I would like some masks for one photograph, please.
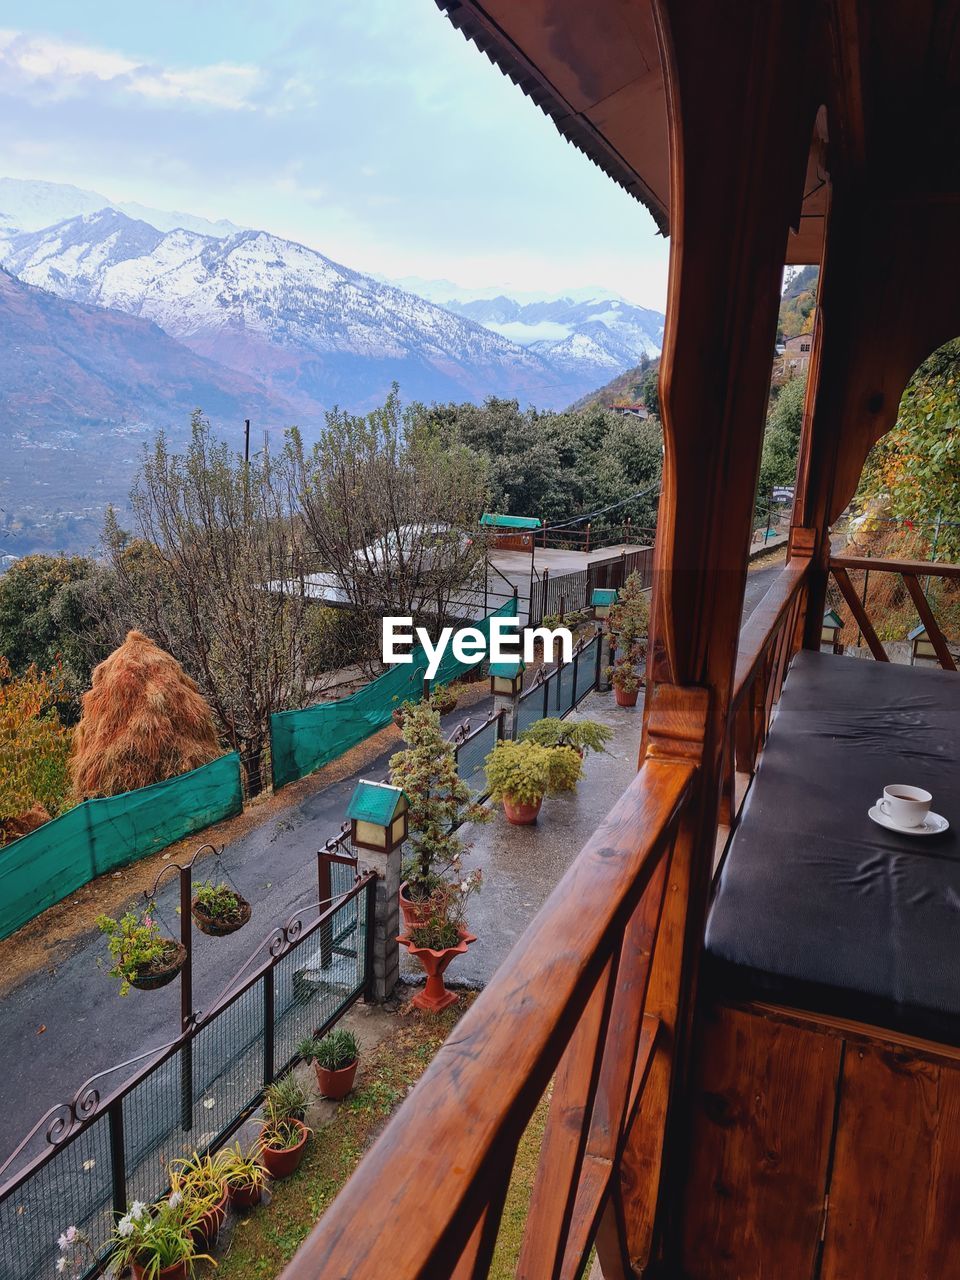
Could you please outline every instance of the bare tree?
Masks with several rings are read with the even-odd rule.
[[[140,538],[129,539],[110,518],[105,536],[116,575],[114,611],[117,624],[139,627],[175,655],[198,683],[211,706],[226,741],[240,753],[251,795],[262,788],[262,757],[269,738],[269,719],[272,712],[304,705],[307,636],[302,527],[294,515],[293,471],[286,453],[276,460],[266,451],[248,462],[212,437],[210,426],[198,412],[193,418],[191,443],[183,455],[171,453],[162,434],[146,456],[130,498]]]
[[[337,410],[327,413],[326,429],[310,454],[306,454],[295,432],[288,447],[297,477],[298,504],[307,535],[317,555],[317,566],[352,607],[370,646],[379,642],[379,619],[385,615],[408,616],[433,630],[475,613],[485,565],[485,546],[477,528],[487,495],[485,460],[452,435],[445,439],[435,430],[402,413],[395,386],[384,406],[362,418]]]

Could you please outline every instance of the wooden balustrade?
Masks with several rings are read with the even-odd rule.
[[[829,567],[835,581],[875,660],[887,662],[889,658],[870,619],[864,602],[857,593],[849,575],[851,571],[882,572],[899,574],[917,611],[920,620],[928,635],[942,670],[957,671],[956,664],[919,580],[922,576],[956,580],[960,578],[960,565],[948,563],[898,560],[864,557],[836,556],[830,558]]]
[[[790,661],[800,645],[809,560],[799,557],[788,562],[742,629],[739,640],[733,692],[726,734],[720,813],[721,827],[725,838],[734,822],[744,791],[755,771]]]
[[[438,1277],[474,1278],[487,1275],[518,1144],[551,1079],[553,1090],[517,1275],[529,1280],[578,1278],[598,1231],[615,1238],[624,1215],[619,1158],[632,1137],[658,1034],[659,1021],[643,1011],[678,822],[691,794],[696,765],[686,760],[648,759],[470,1010],[466,1013],[412,1093],[284,1272],[284,1280],[416,1280]]]

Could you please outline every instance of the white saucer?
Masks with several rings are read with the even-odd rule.
[[[948,820],[942,816],[932,812],[928,813],[925,823],[921,826],[908,828],[896,825],[879,806],[875,805],[868,810],[869,817],[879,825],[894,832],[908,836],[926,836],[940,834],[948,830],[949,826]]]

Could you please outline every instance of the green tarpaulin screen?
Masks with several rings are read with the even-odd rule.
[[[242,810],[242,792],[238,754],[231,753],[195,770],[159,783],[120,795],[86,801],[33,832],[0,849],[0,937],[4,937],[97,876],[121,866]]]
[[[349,697],[299,710],[276,713],[271,718],[271,752],[273,783],[275,789],[310,773],[333,760],[387,724],[394,709],[407,700],[417,700],[421,697],[427,661],[419,646],[413,652],[413,664],[397,665]],[[433,685],[449,683],[480,663],[465,664],[458,661],[448,646]],[[473,625],[489,638],[489,617],[516,616],[516,599],[511,599],[490,616]]]

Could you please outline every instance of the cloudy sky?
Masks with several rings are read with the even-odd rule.
[[[498,282],[517,290],[555,290],[600,285],[646,305],[664,307],[667,249],[645,211],[559,136],[546,118],[445,20],[431,0],[282,0],[275,7],[243,0],[168,0],[162,5],[133,5],[124,1],[4,0],[0,7],[0,175],[75,183],[109,197],[261,227],[312,245],[349,266],[393,276],[444,277],[474,288]]]

